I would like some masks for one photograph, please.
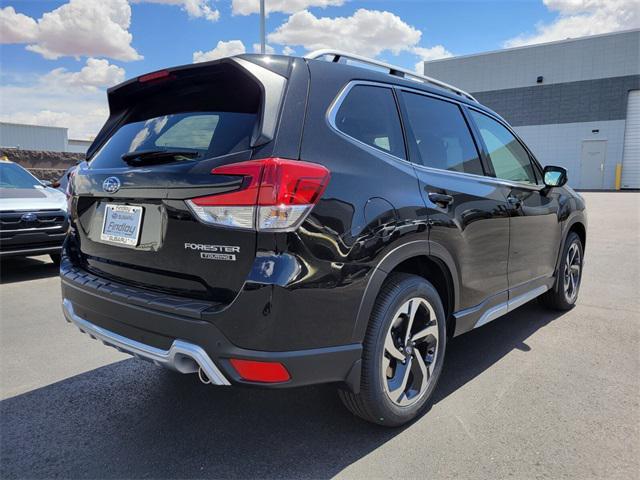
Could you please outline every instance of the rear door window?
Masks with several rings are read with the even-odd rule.
[[[349,92],[337,111],[335,118],[335,126],[343,133],[369,146],[406,160],[404,141],[397,107],[392,90],[388,88],[365,85],[356,85]]]
[[[478,152],[467,124],[458,105],[432,97],[408,92],[402,92],[403,99],[406,106],[408,126],[412,131],[418,157],[417,162],[429,167],[453,171],[480,175],[484,174]]]
[[[536,184],[536,178],[528,152],[512,133],[503,125],[487,116],[474,110],[470,110],[473,119],[477,126],[483,141],[486,146],[491,164],[497,178],[517,182]]]

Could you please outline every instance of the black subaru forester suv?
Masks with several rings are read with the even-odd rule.
[[[442,368],[448,340],[497,318],[538,296],[550,307],[565,310],[575,305],[581,278],[586,232],[585,202],[566,184],[566,171],[558,167],[543,167],[503,119],[457,88],[394,67],[337,52],[321,52],[310,58],[246,55],[158,71],[128,81],[108,91],[110,115],[70,184],[71,225],[61,266],[63,307],[66,318],[86,333],[122,351],[183,373],[197,373],[203,382],[221,385],[249,384],[275,388],[334,382],[346,407],[365,420],[391,426],[403,424],[427,409]]]

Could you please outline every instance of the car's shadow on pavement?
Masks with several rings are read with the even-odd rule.
[[[0,284],[6,284],[33,280],[43,278],[51,277],[59,275],[59,266],[52,262],[47,255],[37,257],[11,257],[0,259]]]
[[[131,359],[112,364],[0,402],[0,477],[4,479],[58,477],[73,478],[325,478],[333,476],[403,431],[370,425],[352,416],[342,407],[332,386],[267,391],[258,389],[212,387],[199,384],[195,377],[166,372],[146,363]],[[527,351],[526,339],[559,316],[534,302],[482,328],[450,342],[445,366],[435,397],[437,403],[487,369],[515,348]],[[429,422],[429,414],[416,421]]]

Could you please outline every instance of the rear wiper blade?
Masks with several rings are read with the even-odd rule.
[[[151,160],[168,159],[176,159],[179,157],[196,158],[200,156],[200,152],[193,150],[179,150],[159,149],[157,150],[147,150],[133,151],[122,154],[121,157],[124,162],[135,164],[146,163]]]

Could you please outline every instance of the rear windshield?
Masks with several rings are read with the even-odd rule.
[[[19,188],[23,189],[30,188],[34,188],[41,183],[32,175],[18,165],[11,163],[0,163],[0,188]]]
[[[90,165],[97,168],[114,167],[122,164],[121,156],[126,153],[161,149],[194,150],[198,155],[195,159],[210,158],[248,149],[250,140],[256,120],[256,114],[229,112],[190,112],[165,115],[122,125],[109,139],[93,158]]]
[[[249,149],[251,137],[258,121],[261,95],[259,87],[248,78],[228,69],[222,73],[219,68],[215,74],[181,78],[151,87],[142,86],[127,98],[128,107],[116,129],[89,161],[92,168],[110,168],[127,166],[121,156],[138,152],[171,150],[192,153],[187,157],[197,160],[216,157]]]

